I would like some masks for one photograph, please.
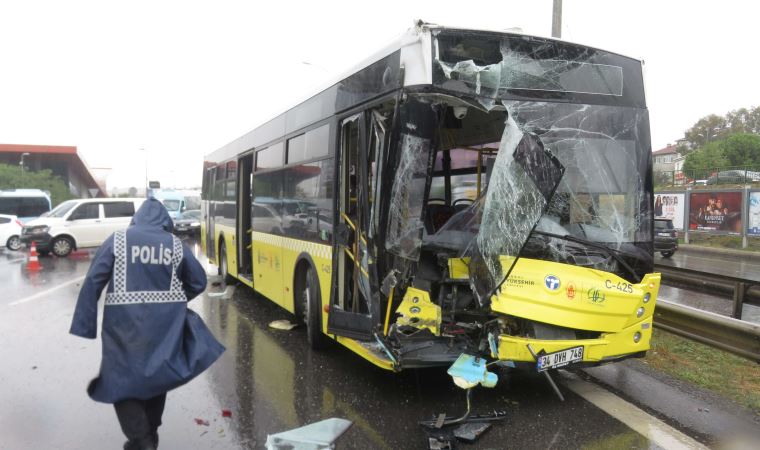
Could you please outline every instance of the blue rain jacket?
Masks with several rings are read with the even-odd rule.
[[[99,376],[89,384],[88,393],[94,401],[111,403],[130,398],[147,399],[166,392],[188,382],[211,365],[226,350],[213,336],[197,314],[187,308],[187,301],[203,292],[207,282],[205,271],[189,249],[170,233],[173,227],[171,218],[161,203],[152,198],[145,201],[136,213],[128,229],[115,233],[105,241],[96,254],[80,291],[70,331],[74,335],[95,339],[97,327],[97,302],[103,289],[107,285],[102,328],[102,360]]]

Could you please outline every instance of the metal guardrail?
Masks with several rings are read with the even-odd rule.
[[[654,326],[669,332],[715,347],[760,363],[760,325],[731,318],[683,305],[676,304],[665,300],[658,300],[654,313]]]
[[[720,282],[733,285],[733,297],[732,317],[736,319],[741,319],[743,309],[743,305],[746,299],[749,288],[755,285],[760,285],[760,281],[711,272],[705,272],[688,268],[680,267],[667,264],[655,264],[655,269],[665,273],[670,272],[675,274],[693,278],[702,282],[707,279],[713,278],[719,280]]]

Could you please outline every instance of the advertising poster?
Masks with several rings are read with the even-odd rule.
[[[749,224],[748,222],[747,234],[752,235],[760,235],[760,192],[752,192],[749,194],[748,217]]]
[[[741,208],[742,192],[701,192],[699,193],[691,193],[690,201],[689,222],[689,229],[701,231],[717,231],[733,233],[741,233],[742,228],[741,217]]]
[[[655,214],[655,218],[663,218],[672,220],[675,229],[680,230],[684,229],[683,219],[684,217],[685,198],[684,194],[655,194],[655,203],[654,208]]]

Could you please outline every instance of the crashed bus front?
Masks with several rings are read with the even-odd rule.
[[[462,352],[505,361],[510,365],[529,364],[543,370],[570,365],[595,364],[644,354],[649,347],[660,275],[653,273],[651,148],[640,61],[582,46],[542,38],[447,29],[432,29],[432,86],[405,87],[390,147],[385,184],[392,186],[378,217],[383,226],[374,242],[385,250],[374,252],[378,287],[391,312],[376,340],[397,368],[451,364]]]

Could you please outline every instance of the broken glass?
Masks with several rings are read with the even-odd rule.
[[[406,259],[417,260],[419,256],[423,226],[422,213],[425,197],[428,163],[431,145],[430,140],[407,133],[401,133],[400,157],[391,194],[389,210],[389,225],[386,240],[386,250]],[[412,130],[417,128],[412,124],[407,124],[407,128]]]
[[[437,36],[435,47],[437,55],[435,60],[444,78],[435,82],[446,89],[472,93],[488,111],[495,106],[500,95],[509,90],[586,94],[621,97],[623,93],[623,66],[607,63],[610,53],[549,40],[531,39],[515,36],[506,37],[501,40],[453,37],[444,32]],[[475,59],[484,62],[479,65]]]
[[[496,288],[506,279],[534,227],[538,223],[562,176],[563,168],[557,159],[546,150],[540,140],[533,134],[524,133],[509,113],[484,201],[476,203],[482,206],[479,231],[476,238],[465,251],[465,256],[470,256],[470,283],[481,304],[486,304]]]

